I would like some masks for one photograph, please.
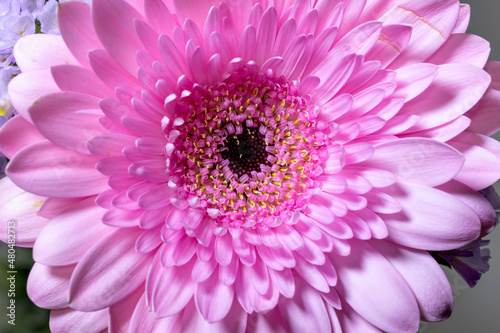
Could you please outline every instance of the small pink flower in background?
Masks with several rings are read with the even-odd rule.
[[[79,2],[59,3],[58,22],[62,36],[46,35],[27,36],[17,43],[13,53],[22,72],[9,84],[9,97],[19,114],[0,129],[0,149],[10,160],[0,191],[18,206],[10,213],[6,204],[0,208],[0,216],[14,218],[34,210],[26,206],[44,200],[36,216],[19,226],[18,234],[23,246],[33,246],[35,264],[29,278],[28,293],[37,306],[52,309],[50,327],[55,332],[261,332],[416,332],[420,320],[440,321],[451,314],[453,297],[444,273],[428,251],[450,251],[470,244],[491,231],[497,219],[493,207],[478,191],[500,178],[500,143],[488,137],[500,129],[498,62],[487,62],[490,44],[481,38],[466,33],[470,8],[454,0],[402,1],[228,1],[94,0],[90,6]],[[24,208],[19,195],[29,195]]]

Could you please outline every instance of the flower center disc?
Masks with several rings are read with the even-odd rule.
[[[266,148],[265,136],[260,133],[255,127],[251,128],[244,126],[242,134],[236,135],[230,135],[224,140],[224,144],[227,149],[221,152],[222,158],[229,160],[229,167],[233,173],[238,175],[251,174],[252,171],[260,171],[260,164],[270,165],[270,163],[267,159],[269,155],[265,148]]]
[[[318,149],[323,143],[314,136],[318,134],[307,97],[297,96],[297,88],[282,77],[276,77],[269,72],[265,74],[252,74],[247,68],[230,75],[221,83],[211,86],[195,85],[191,91],[175,101],[176,114],[185,115],[176,119],[169,135],[175,137],[174,151],[170,157],[170,180],[178,185],[180,195],[187,199],[195,197],[200,198],[200,203],[217,222],[235,227],[272,226],[278,222],[290,219],[295,210],[302,207],[310,194],[313,183],[311,176],[315,174],[320,164]]]

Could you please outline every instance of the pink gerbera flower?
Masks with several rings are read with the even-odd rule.
[[[62,37],[46,35],[25,36],[13,51],[22,73],[12,80],[8,92],[18,115],[0,130],[0,149],[10,160],[1,193],[18,204],[5,203],[0,212],[4,219],[30,216],[18,226],[19,243],[33,248],[35,263],[29,279],[28,294],[38,306],[51,309],[51,329],[55,332],[265,332],[416,332],[420,320],[439,321],[450,315],[453,297],[443,270],[427,251],[446,251],[465,246],[489,232],[495,223],[495,211],[477,191],[494,183],[500,176],[500,144],[488,137],[500,128],[498,63],[488,62],[489,44],[479,37],[465,33],[469,18],[469,7],[454,0],[367,1],[305,0],[290,1],[94,0],[90,6],[80,2],[59,3],[58,21]]]

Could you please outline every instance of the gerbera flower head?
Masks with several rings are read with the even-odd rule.
[[[490,185],[500,177],[499,143],[488,137],[500,128],[497,62],[488,62],[489,44],[478,36],[465,34],[470,8],[454,0],[404,1],[295,1],[93,0],[90,6],[80,2],[59,3],[58,21],[62,36],[40,35],[23,37],[13,50],[22,73],[9,84],[9,96],[18,114],[0,130],[0,150],[11,160],[7,168],[8,179],[2,181],[3,191],[30,192],[33,200],[45,200],[33,222],[18,226],[32,231],[24,246],[32,245],[35,264],[28,283],[28,294],[37,305],[51,309],[52,331],[207,332],[337,332],[416,332],[420,320],[444,320],[451,312],[453,297],[444,273],[428,251],[446,251],[465,246],[492,230],[496,219],[492,206],[477,191]]]

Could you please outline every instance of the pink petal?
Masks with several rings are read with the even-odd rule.
[[[147,137],[151,137],[164,138],[165,136],[160,126],[157,125],[145,120],[138,118],[130,116],[124,116],[122,119],[122,123],[124,127],[130,131],[138,136]]]
[[[211,277],[214,271],[218,266],[217,262],[215,261],[214,257],[212,257],[207,261],[197,260],[194,265],[191,273],[191,277],[194,281],[198,283],[204,281],[210,277]],[[219,267],[223,267],[225,266],[221,266]]]
[[[382,219],[375,213],[368,209],[366,209],[359,211],[355,212],[354,214],[363,220],[370,230],[373,238],[379,239],[383,239],[388,236],[388,232],[387,227]]]
[[[395,82],[396,82],[398,86],[392,97],[397,98],[403,98],[407,102],[418,96],[429,87],[437,73],[438,67],[427,63],[421,63],[399,68],[396,72]]]
[[[158,317],[161,318],[171,316],[183,310],[192,298],[194,293],[195,283],[190,278],[192,268],[196,259],[192,259],[188,264],[181,266],[176,266],[165,268],[159,268],[161,271],[154,286],[153,295],[153,309]]]
[[[207,67],[207,59],[204,51],[202,47],[197,47],[194,52],[191,60],[188,62],[191,67],[192,76],[196,81],[197,83],[204,84],[208,84]]]
[[[164,227],[160,225],[155,228],[143,231],[139,237],[137,238],[135,247],[137,252],[142,253],[146,253],[150,252],[154,250],[161,245],[162,241],[161,236],[161,228]]]
[[[224,284],[228,285],[232,285],[235,281],[239,268],[239,264],[240,262],[237,256],[233,254],[230,264],[226,266],[223,266],[219,265],[219,280]]]
[[[159,39],[158,44],[159,50],[165,63],[169,64],[168,69],[169,72],[174,79],[179,77],[182,75],[187,73],[187,67],[183,56],[175,46],[174,42],[168,37],[162,34]]]
[[[498,61],[488,61],[485,66],[484,69],[487,73],[491,75],[491,88],[496,90],[500,90],[500,62]]]
[[[479,101],[489,85],[491,80],[489,75],[483,70],[472,65],[464,64],[446,64],[440,66],[436,77],[428,89],[403,107],[399,114],[412,114],[419,115],[422,119],[411,129],[414,131],[422,130],[438,126],[457,118],[469,110]]]
[[[384,14],[394,8],[399,4],[399,0],[370,0],[365,2],[366,3],[362,14],[360,18],[361,22],[378,19]]]
[[[122,0],[94,0],[91,8],[93,25],[100,40],[111,56],[129,73],[136,76],[137,64],[135,55],[138,50],[142,50],[142,45],[135,31],[133,20],[136,19],[144,20],[144,18],[131,6]]]
[[[275,309],[271,311],[266,313],[254,313],[248,316],[247,333],[288,333],[290,332],[282,318],[278,310]]]
[[[342,57],[338,61],[333,64],[330,61],[327,65],[328,69],[324,68],[320,68],[313,74],[320,78],[322,82],[318,88],[319,91],[315,94],[318,104],[322,105],[330,100],[334,96],[348,79],[354,68],[355,56],[353,54]],[[334,48],[326,57],[338,57],[338,53],[335,52],[338,48]],[[319,66],[326,66],[325,62]]]
[[[264,262],[261,258],[257,258],[256,263],[251,266],[241,266],[241,274],[245,274],[249,280],[251,285],[256,292],[264,296],[269,289],[270,285],[270,279],[267,265]]]
[[[177,332],[182,320],[182,312],[171,316],[166,318],[157,318],[154,312],[147,307],[145,294],[137,303],[136,307],[130,319],[129,328],[129,332],[142,332],[140,331],[149,332]]]
[[[182,23],[188,18],[194,21],[200,29],[205,26],[205,21],[212,6],[216,6],[219,1],[213,0],[173,0],[175,7],[175,12],[178,17],[180,22]]]
[[[305,69],[308,64],[313,52],[314,39],[312,35],[308,35],[305,40],[304,46],[298,45],[297,46],[299,52],[294,52],[290,53],[286,51],[283,57],[285,62],[281,71],[283,71],[285,76],[287,76],[289,80],[296,80],[301,78]],[[302,44],[302,41],[297,40],[298,44]]]
[[[78,61],[83,65],[88,68],[90,67],[87,55],[88,50],[103,48],[101,43],[94,29],[90,13],[90,6],[81,2],[61,2],[58,6],[58,11],[57,18],[60,31],[66,45]],[[80,33],[85,30],[85,34]]]
[[[125,298],[109,307],[109,333],[117,333],[128,332],[132,316],[139,301],[140,302],[144,293],[144,286],[139,286],[135,291],[130,294]]]
[[[471,122],[470,119],[465,116],[461,116],[449,122],[430,129],[424,130],[409,134],[401,134],[398,136],[403,138],[408,137],[419,137],[430,138],[437,141],[443,142],[447,142],[455,137],[461,133],[468,128]],[[414,124],[418,122],[419,116],[409,116],[412,117],[418,117],[414,123]],[[397,117],[406,117],[404,116],[395,116],[393,119]],[[410,126],[408,132],[412,132],[411,128]]]
[[[335,215],[329,207],[329,205],[323,197],[316,196],[310,199],[312,200],[308,203],[308,207],[302,211],[308,216],[314,220],[324,224],[329,224],[333,222],[335,218]]]
[[[324,276],[321,273],[318,268],[314,265],[309,263],[305,260],[300,257],[301,256],[296,256],[296,260],[297,264],[294,269],[294,270],[308,284],[316,290],[325,293],[329,293],[330,287]],[[296,292],[297,294],[298,288],[302,287],[297,286]]]
[[[50,68],[33,71],[19,74],[11,80],[8,86],[8,93],[11,103],[17,112],[26,120],[31,123],[32,123],[28,110],[40,97],[56,92],[60,91],[53,79],[50,72]]]
[[[293,228],[285,224],[278,226],[275,231],[277,236],[281,242],[286,247],[291,250],[296,250],[304,246],[304,242],[301,235]]]
[[[54,65],[65,64],[76,64],[78,62],[69,51],[61,37],[56,35],[44,34],[33,34],[20,39],[15,45],[13,52],[15,56],[16,63],[23,72],[27,72],[42,69],[47,69]]]
[[[369,243],[382,254],[394,267],[405,280],[414,294],[420,309],[421,319],[427,321],[442,321],[450,316],[453,306],[453,296],[451,288],[447,278],[442,269],[432,256],[425,251],[420,251],[406,248],[395,245],[389,242],[382,241],[378,242],[373,241]]]
[[[373,190],[364,195],[368,202],[367,206],[370,210],[376,213],[387,214],[392,214],[397,213],[401,211],[401,207],[397,201],[390,195],[374,188]],[[385,191],[385,187],[383,190]]]
[[[384,331],[403,332],[416,332],[419,325],[419,311],[413,293],[405,281],[390,263],[383,256],[364,241],[351,240],[351,254],[346,257],[331,255],[331,260],[337,271],[339,279],[336,289],[349,305],[365,319]]]
[[[452,195],[460,200],[476,213],[481,222],[481,237],[482,237],[490,233],[496,224],[497,220],[495,211],[489,201],[478,192],[455,180],[453,180],[445,184],[441,185],[438,189],[442,190]]]
[[[180,266],[184,265],[191,260],[195,253],[197,245],[197,243],[194,238],[186,236],[175,244],[171,245],[175,247],[172,253],[172,258],[170,259],[176,266]]]
[[[218,278],[218,274],[214,273],[211,277],[204,281],[197,283],[195,287],[194,298],[196,306],[198,310],[205,320],[211,323],[220,321],[225,318],[229,311],[233,302],[234,292],[233,287],[221,283]]]
[[[294,297],[290,299],[284,298],[278,303],[278,309],[283,319],[286,323],[289,329],[289,332],[297,333],[302,332],[331,332],[331,327],[329,318],[325,304],[322,299],[319,292],[309,286],[302,281],[301,285],[297,287],[296,292]]]
[[[344,115],[342,119],[347,121],[351,120],[354,121],[365,114],[370,113],[376,114],[375,109],[384,99],[388,93],[383,87],[375,85],[358,93],[354,96],[353,105],[350,112]],[[393,83],[389,82],[384,84],[390,86],[391,90],[397,86]],[[383,114],[379,116],[383,118]]]
[[[362,218],[358,217],[355,213],[349,212],[346,216],[341,219],[351,228],[353,232],[353,236],[356,238],[366,240],[371,238],[371,232],[369,227]]]
[[[348,225],[338,218],[335,219],[335,220],[330,223],[326,224],[318,223],[318,226],[327,233],[332,236],[336,238],[343,239],[349,239],[353,237],[353,231]]]
[[[215,54],[215,55],[211,57],[207,64],[208,76],[209,81],[210,83],[214,83],[219,82],[222,78],[223,73],[224,75],[224,64],[222,58],[219,54]]]
[[[344,171],[341,176],[334,178],[335,176],[329,179],[336,181],[340,183],[337,193],[349,192],[357,194],[365,194],[369,192],[373,187],[369,180],[364,177],[361,171],[359,175],[357,170],[362,169],[370,169],[366,168],[354,166],[354,167],[344,169]],[[336,193],[332,191],[331,193]]]
[[[382,30],[382,22],[372,21],[374,22],[367,22],[358,26],[352,30],[347,33],[337,44],[338,45],[346,44],[352,47],[352,52],[359,54],[364,54],[368,53],[378,40]]]
[[[51,311],[50,316],[50,328],[51,332],[69,333],[80,332],[100,332],[108,328],[108,310],[105,309],[94,312],[84,312],[78,311],[69,308]]]
[[[96,49],[88,52],[88,58],[92,69],[98,77],[102,81],[112,88],[120,86],[126,86],[135,87],[139,86],[138,80],[131,74],[126,71],[106,50]]]
[[[365,56],[365,61],[376,60],[381,61],[381,67],[385,68],[395,59],[401,54],[410,41],[412,30],[411,26],[403,24],[384,24],[380,33],[380,36],[374,45]]]
[[[138,226],[139,224],[139,219],[143,212],[142,210],[125,210],[125,208],[130,208],[121,206],[114,201],[112,203],[114,207],[111,208],[103,215],[102,222],[107,225],[115,227],[120,227],[124,228]]]
[[[139,197],[138,203],[141,208],[147,210],[152,210],[167,206],[171,203],[164,200],[174,194],[174,190],[169,187],[167,183],[156,187],[146,192]]]
[[[494,134],[500,130],[500,91],[493,89],[488,89],[481,99],[471,110],[466,113],[466,116],[471,119],[471,123],[468,129],[469,131],[483,134],[489,136]],[[493,80],[496,80],[493,75]]]
[[[49,142],[42,142],[28,146],[18,152],[10,162],[7,168],[7,172],[10,178],[19,186],[33,193],[46,196],[67,197],[81,197],[93,195],[101,192],[107,189],[106,178],[95,169],[97,160],[92,157],[63,149]]]
[[[275,56],[282,56],[286,49],[297,35],[296,32],[297,26],[295,20],[289,19],[283,24],[279,30],[275,40],[272,54]]]
[[[138,206],[136,202],[128,198],[126,191],[122,191],[113,197],[111,204],[115,207],[126,211],[135,211],[132,213],[139,213],[140,211]],[[141,214],[136,214],[136,218],[137,216]],[[134,218],[130,218],[128,219],[132,219]]]
[[[349,306],[350,305],[342,301],[342,310],[335,311],[342,329],[348,332],[378,333],[384,332],[374,326],[361,316]]]
[[[341,3],[338,3],[334,1],[324,0],[318,0],[314,7],[318,13],[318,20],[315,35],[319,35],[320,34],[330,27],[337,26],[339,25],[341,19],[343,7]]]
[[[265,229],[257,229],[257,231],[261,240],[263,245],[274,249],[283,247],[281,243],[277,237],[273,229],[263,230]]]
[[[460,7],[459,16],[453,31],[453,33],[465,33],[468,27],[470,20],[471,9],[469,5],[467,4],[460,4]]]
[[[385,143],[376,146],[375,151],[371,158],[363,163],[366,165],[389,171],[398,179],[429,186],[436,186],[445,183],[454,177],[460,170],[464,162],[464,158],[458,151],[447,145],[433,140],[420,138],[408,138]]]
[[[0,130],[0,150],[4,155],[10,159],[12,159],[15,154],[23,148],[32,144],[47,140],[39,133],[40,132],[20,115],[9,120]]]
[[[345,161],[346,165],[355,164],[365,161],[371,157],[374,153],[374,149],[372,145],[362,142],[357,143],[352,143],[344,146],[345,152]]]
[[[315,31],[319,16],[318,11],[314,9],[311,9],[305,16],[302,20],[301,19],[300,25],[298,28],[298,34],[313,34]]]
[[[86,142],[95,135],[102,134],[104,130],[98,121],[99,114],[94,114],[93,110],[98,110],[97,98],[87,95],[71,92],[61,92],[41,97],[29,110],[30,115],[35,125],[42,135],[61,147],[81,153],[88,153]]]
[[[149,211],[145,211],[141,216],[139,222],[139,226],[143,229],[149,229],[153,228],[161,223],[164,223],[165,219],[165,217],[170,210],[172,206],[166,206],[168,207],[163,207],[158,209]]]
[[[455,179],[476,190],[482,189],[496,182],[500,177],[500,160],[498,156],[499,150],[490,151],[487,146],[488,142],[494,139],[476,134],[467,132],[449,141],[449,144],[461,152],[465,157],[465,162],[463,167],[459,173],[455,176]],[[494,146],[498,146],[496,141]]]
[[[101,223],[101,219],[105,210],[97,206],[94,202],[94,198],[89,198],[73,206],[55,218],[46,226],[38,237],[33,250],[33,256],[36,261],[46,265],[61,266],[76,263],[87,251],[92,245],[112,231],[113,229]]]
[[[134,28],[142,44],[147,51],[147,53],[143,51],[138,51],[136,54],[137,62],[139,66],[150,67],[155,60],[161,59],[158,48],[157,43],[159,37],[156,31],[149,25],[143,21],[138,19],[134,19]],[[139,78],[141,77],[141,74],[138,74]]]
[[[259,24],[263,13],[263,9],[261,4],[259,3],[255,3],[248,16],[246,19],[248,20],[248,24],[256,28],[254,29],[258,29]]]
[[[239,54],[243,61],[247,62],[256,59],[256,31],[254,27],[249,25],[245,29],[240,39],[239,46]]]
[[[446,40],[450,35],[457,21],[459,12],[459,3],[453,0],[445,0],[436,2],[435,0],[424,0],[417,2],[407,2],[398,6],[391,10],[381,17],[381,21],[386,24],[391,23],[405,23],[413,25],[411,39],[408,45],[398,58],[390,65],[393,68],[401,67],[412,62],[422,62],[437,50]]]
[[[247,314],[241,307],[236,300],[228,305],[230,309],[227,315],[223,320],[211,323],[203,317],[195,306],[194,302],[187,303],[188,304],[183,312],[182,319],[182,325],[178,325],[179,332],[189,332],[218,333],[220,332],[243,333],[247,332]]]
[[[235,50],[230,48],[229,43],[225,36],[219,32],[213,32],[208,39],[208,49],[211,51],[207,54],[211,55],[220,54],[222,59],[223,68],[225,71],[225,65],[233,59],[233,54]]]
[[[88,69],[73,65],[64,65],[52,66],[51,73],[58,87],[63,91],[70,91],[82,93],[98,97],[112,96],[114,94],[113,90],[98,78],[97,75]]]
[[[172,33],[173,29],[177,26],[173,16],[171,14],[170,10],[174,10],[172,7],[168,8],[162,0],[144,0],[144,8],[146,17],[150,26],[154,29],[159,33],[167,34],[168,35]]]
[[[308,238],[313,241],[320,240],[322,236],[322,233],[320,228],[316,226],[315,222],[311,219],[306,217],[306,216],[301,214],[300,219],[299,217],[299,222],[293,225],[293,226],[297,231],[300,234],[304,237],[304,236]]]
[[[347,0],[343,2],[343,10],[342,17],[339,34],[340,36],[344,36],[348,32],[352,30],[360,17],[367,1],[365,0],[358,1],[354,0]]]
[[[220,265],[226,266],[230,264],[232,259],[233,254],[232,243],[231,235],[227,234],[225,235],[216,237],[215,242],[214,250],[215,258]]]
[[[241,0],[236,3],[226,2],[229,8],[232,20],[234,24],[237,31],[238,36],[241,36],[241,34],[244,29],[248,24],[248,19],[253,5],[252,0]],[[275,7],[279,12],[279,3],[275,3]]]
[[[261,246],[256,246],[259,254],[269,268],[278,270],[282,270],[284,268],[291,268],[295,267],[296,263],[294,256],[292,251],[285,247],[278,248],[272,249],[263,245]]]
[[[110,157],[121,156],[124,147],[130,145],[134,145],[137,138],[133,136],[126,135],[118,133],[105,133],[94,136],[87,143],[87,147],[90,153],[97,157],[103,158]]]
[[[333,47],[335,40],[337,36],[338,30],[337,26],[333,26],[323,31],[314,41],[314,46],[313,53],[311,57],[310,62],[307,66],[304,75],[310,75],[314,69],[318,68],[318,65],[320,65],[329,52]],[[346,52],[350,51],[350,47],[343,45],[339,49]],[[338,8],[342,8],[341,4],[339,4]]]
[[[490,43],[478,36],[464,33],[465,34],[452,34],[446,41],[431,57],[426,60],[426,62],[439,65],[449,63],[467,63],[478,67],[483,68],[487,61],[490,53]]]
[[[30,272],[27,285],[27,293],[31,300],[39,307],[51,309],[63,309],[68,307],[69,287],[69,282],[75,265],[64,266],[60,267],[55,267],[43,265],[36,262]]]
[[[265,62],[270,56],[274,46],[274,42],[276,38],[276,35],[278,23],[278,19],[276,9],[273,7],[269,7],[262,16],[261,21],[258,28],[257,34],[256,41],[259,46],[257,53],[256,63],[261,64]]]
[[[442,191],[417,184],[399,183],[388,188],[392,197],[396,199],[403,209],[401,213],[381,216],[389,230],[389,239],[393,242],[413,248],[438,251],[454,249],[465,245],[479,236],[481,228],[479,219],[473,211],[455,197]]]
[[[296,251],[300,256],[310,263],[314,265],[318,265],[319,266],[324,265],[325,261],[325,258],[323,253],[319,247],[312,241],[308,238],[304,236],[304,247]]]
[[[114,157],[110,157],[102,159],[96,164],[96,169],[101,173],[106,176],[119,177],[125,177],[129,176],[128,169],[130,165],[130,161],[122,156],[118,156]]]
[[[52,219],[56,217],[60,214],[74,205],[82,201],[87,198],[60,198],[50,197],[52,198],[47,198],[40,208],[38,213],[39,215],[49,219]]]
[[[295,279],[292,270],[287,268],[281,271],[277,271],[270,269],[269,271],[272,282],[277,288],[278,290],[284,297],[291,298],[295,295]]]
[[[15,246],[26,247],[32,247],[40,233],[50,220],[38,215],[38,211],[47,198],[34,195],[19,188],[8,178],[6,177],[0,180],[0,195],[4,201],[0,205],[0,220],[4,226],[0,232],[0,239],[6,243],[11,244],[15,243]]]
[[[94,311],[108,307],[125,297],[138,288],[145,280],[147,270],[153,256],[140,254],[135,251],[134,243],[140,232],[138,229],[118,229],[97,242],[86,254],[77,265],[71,279],[70,286],[70,303],[73,308],[80,309],[84,311]]]
[[[334,120],[348,112],[351,108],[353,104],[353,99],[352,95],[348,94],[342,94],[337,96],[324,105],[320,110],[320,118],[326,122],[329,122]]]

